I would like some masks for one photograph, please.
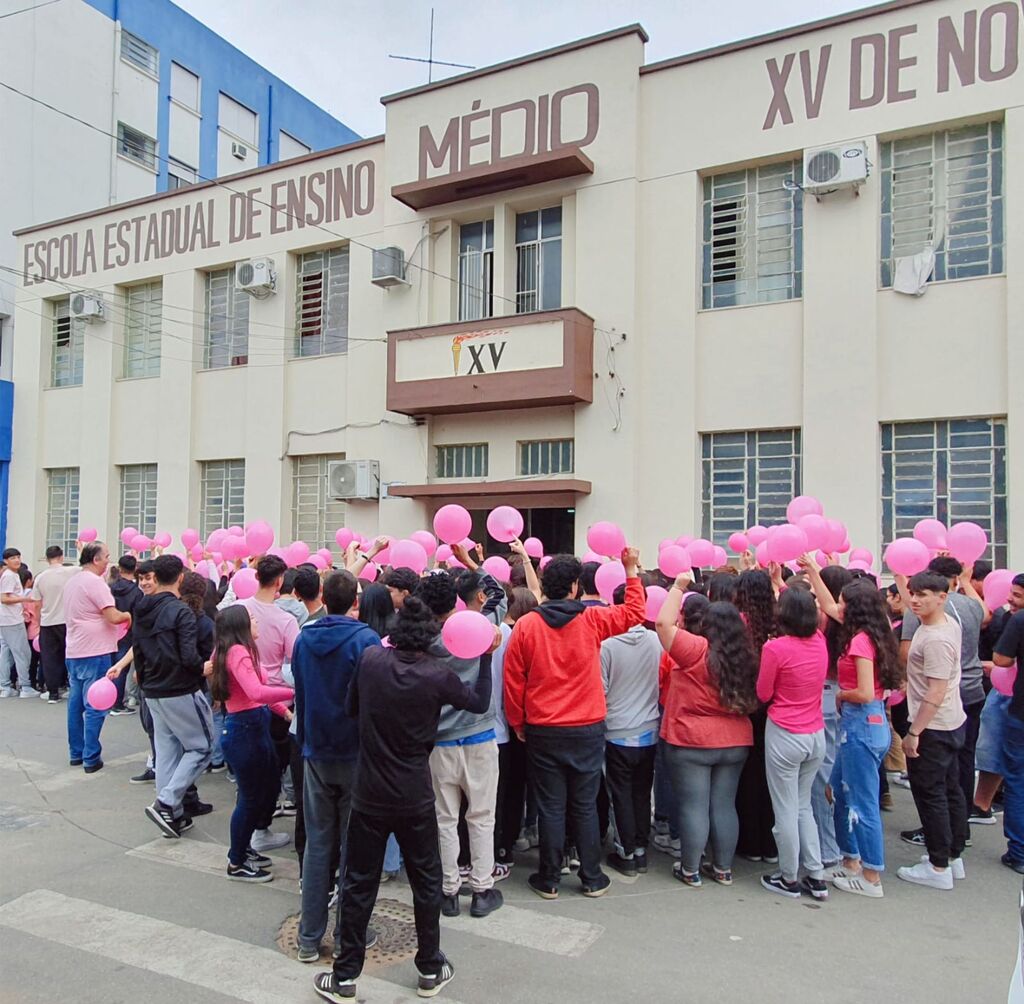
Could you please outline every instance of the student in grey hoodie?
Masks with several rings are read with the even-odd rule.
[[[278,598],[274,601],[275,605],[291,614],[296,620],[300,628],[304,626],[310,615],[307,607],[294,593],[295,582],[298,572],[294,569],[289,569],[284,575]]]
[[[607,706],[605,772],[615,818],[619,850],[608,855],[608,864],[622,874],[631,876],[648,871],[646,852],[650,830],[651,800],[660,717],[659,708],[659,667],[662,650],[656,634],[640,623],[624,633],[601,642],[600,660]],[[613,594],[614,605],[624,605],[626,586],[620,585]]]

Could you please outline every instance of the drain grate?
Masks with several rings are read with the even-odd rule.
[[[393,899],[378,899],[370,923],[378,931],[378,940],[374,947],[367,952],[364,971],[371,971],[411,959],[415,956],[417,944],[413,907]],[[294,959],[298,951],[298,934],[300,915],[295,914],[287,917],[280,927],[276,941],[279,950]],[[334,911],[329,918],[328,930],[321,943],[321,964],[329,965],[332,960]]]

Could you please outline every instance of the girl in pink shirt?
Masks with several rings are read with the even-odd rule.
[[[293,691],[289,687],[267,685],[255,642],[259,631],[257,623],[245,606],[235,605],[220,611],[216,623],[216,647],[210,665],[210,692],[213,700],[223,702],[227,713],[223,730],[222,749],[237,779],[237,800],[230,824],[231,842],[227,875],[229,881],[268,882],[274,877],[266,868],[272,860],[255,852],[250,845],[253,833],[262,818],[269,818],[277,799],[277,760],[269,729],[271,711],[290,721],[291,713],[284,702],[292,701]]]

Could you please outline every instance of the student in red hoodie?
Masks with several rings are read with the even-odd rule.
[[[600,642],[645,621],[644,589],[637,575],[638,550],[626,547],[621,557],[627,574],[624,605],[612,607],[585,607],[577,598],[582,564],[573,556],[556,556],[543,570],[542,583],[545,603],[519,619],[509,640],[504,661],[505,710],[509,727],[526,743],[529,775],[537,798],[540,844],[540,871],[527,879],[531,888],[544,899],[557,899],[565,840],[567,811],[578,849],[583,894],[590,897],[602,896],[611,882],[601,868],[601,852],[595,803],[603,767],[606,706],[600,663]]]

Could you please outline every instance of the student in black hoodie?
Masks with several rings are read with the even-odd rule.
[[[162,555],[153,560],[156,590],[137,604],[133,645],[136,670],[154,724],[157,800],[145,810],[147,815],[168,837],[178,837],[192,824],[182,805],[186,792],[204,770],[211,757],[213,728],[210,705],[203,693],[203,660],[198,651],[196,617],[177,594],[185,572],[181,560],[173,555]]]
[[[111,585],[111,591],[117,609],[123,612],[133,613],[136,605],[143,595],[136,581],[137,559],[132,555],[124,555],[119,558],[117,565],[118,577]],[[125,706],[125,688],[128,674],[119,674],[114,680],[117,690],[117,698],[111,712],[113,716],[135,713],[135,709]],[[121,659],[131,647],[133,639],[132,628],[130,623],[127,632],[119,640],[115,658],[115,662]]]

